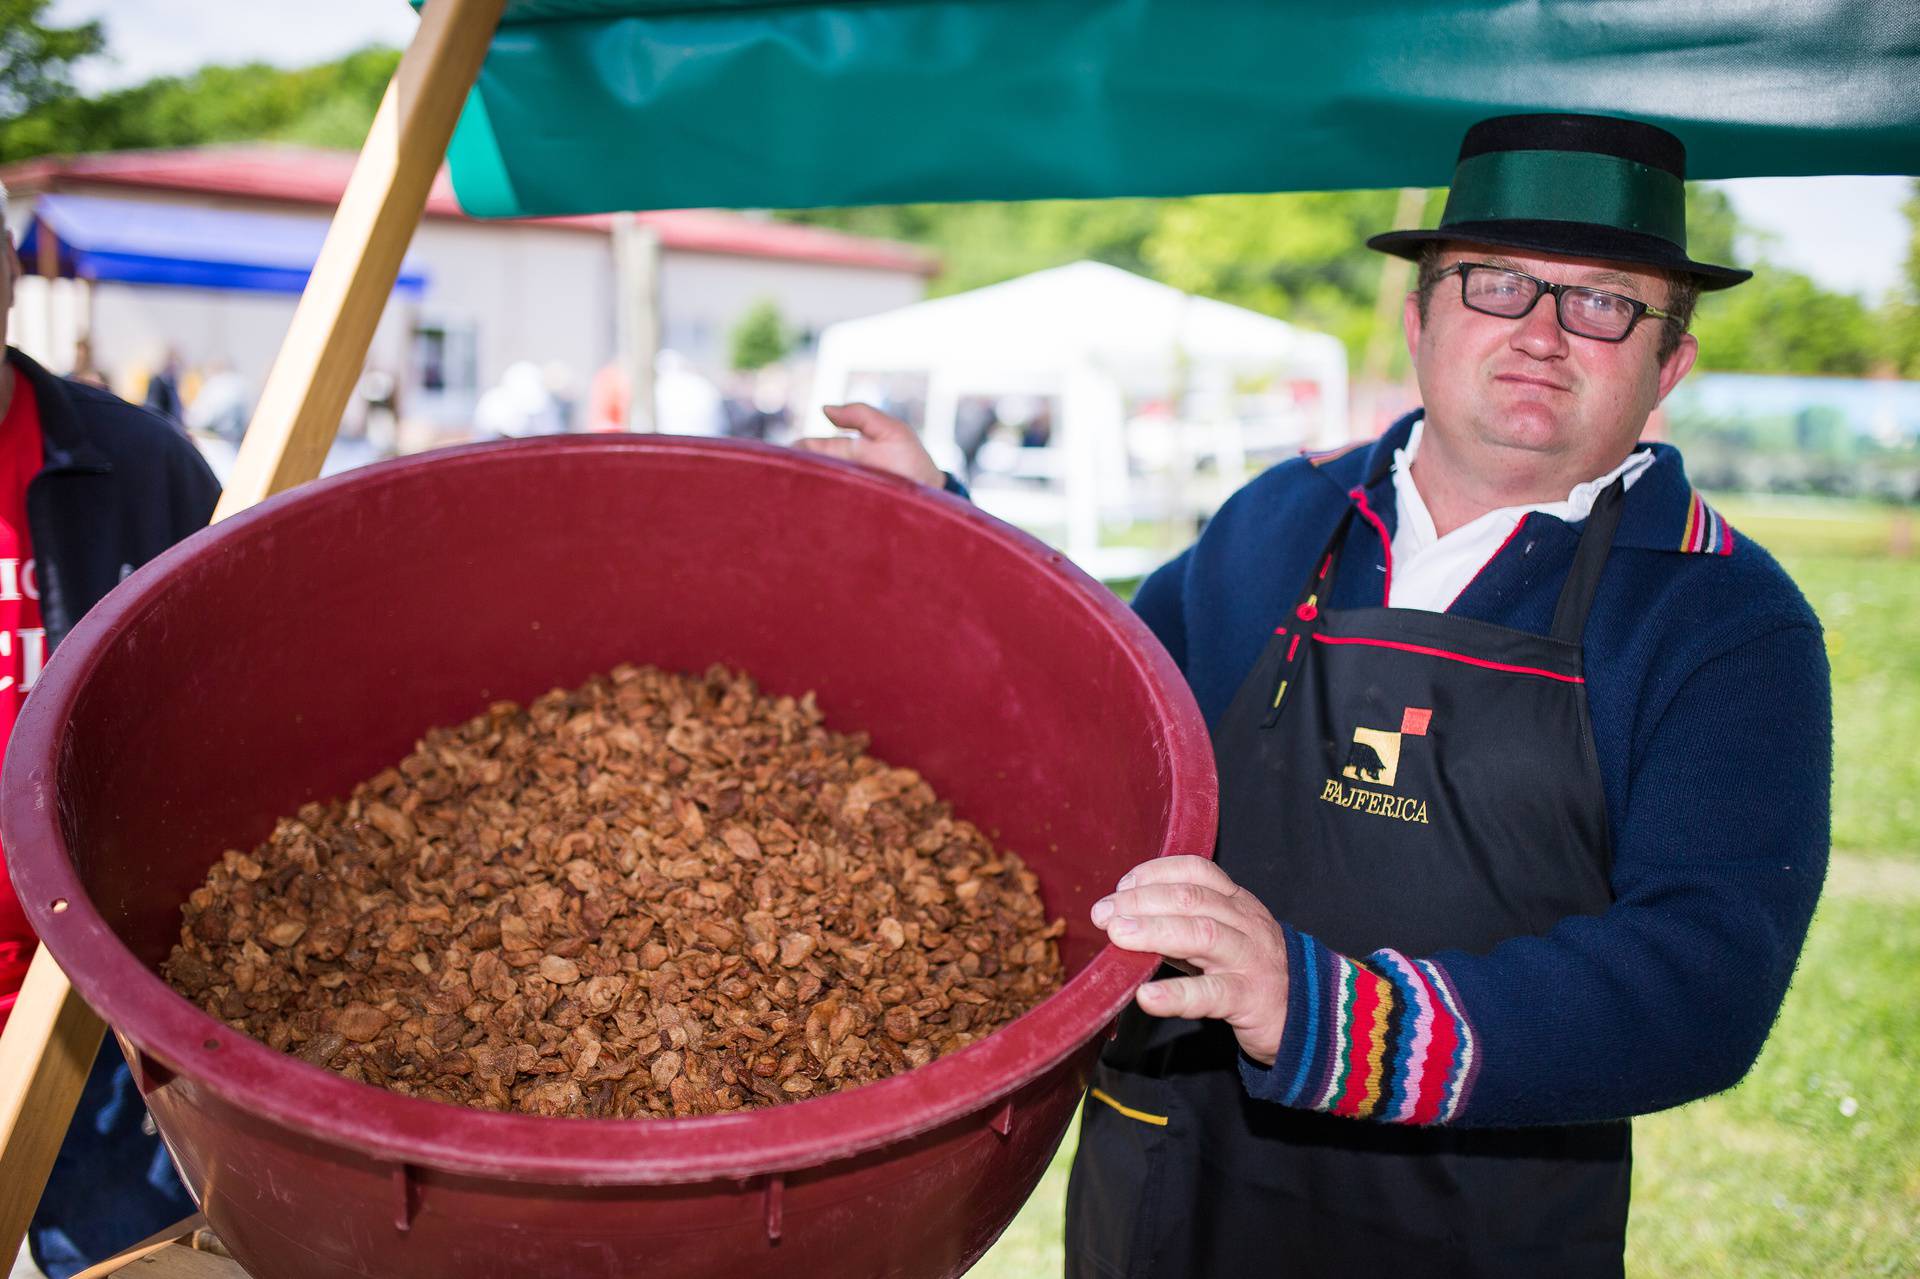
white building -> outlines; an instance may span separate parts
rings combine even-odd
[[[75,367],[78,339],[89,338],[94,363],[121,393],[137,399],[170,351],[189,370],[232,369],[256,395],[286,333],[304,276],[353,167],[354,153],[265,145],[45,157],[0,169],[11,198],[10,220],[27,269],[11,324],[14,342],[57,372]],[[456,435],[471,423],[478,398],[515,362],[528,361],[583,403],[594,374],[616,358],[615,216],[479,221],[462,215],[442,171],[368,353],[366,367],[397,379],[401,417]],[[726,377],[732,328],[755,302],[770,300],[805,345],[830,323],[892,309],[920,299],[938,263],[917,248],[730,212],[688,209],[631,215],[658,239],[658,341],[715,382]]]
[[[1345,442],[1348,430],[1346,353],[1339,339],[1095,262],[1084,261],[833,326],[820,341],[812,404],[865,398],[885,402],[913,423],[942,467],[968,477],[979,506],[1060,546],[1084,569],[1108,580],[1139,576],[1191,539],[1194,527],[1245,481],[1250,465],[1298,450]],[[1161,525],[1161,536],[1143,545],[1141,524]]]

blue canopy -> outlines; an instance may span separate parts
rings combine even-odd
[[[304,289],[329,226],[330,216],[222,210],[53,192],[35,199],[32,219],[19,250],[28,271],[38,271],[39,237],[50,229],[59,250],[59,274],[94,280],[298,294]],[[416,296],[426,288],[427,276],[411,259],[403,263],[396,289]]]

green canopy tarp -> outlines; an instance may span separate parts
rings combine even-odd
[[[752,207],[1446,185],[1463,129],[1486,116],[1525,109],[1630,114],[1674,129],[1689,146],[1691,177],[1920,172],[1920,0],[906,0],[856,0],[835,4],[705,0],[520,0],[510,5],[449,148],[453,182],[463,208],[482,217],[688,206]]]

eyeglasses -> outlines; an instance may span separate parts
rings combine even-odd
[[[1555,296],[1558,323],[1567,332],[1594,340],[1617,343],[1625,340],[1642,315],[1664,320],[1671,319],[1670,313],[1624,295],[1585,286],[1553,283],[1513,270],[1488,264],[1460,262],[1439,271],[1434,280],[1456,273],[1460,278],[1463,304],[1471,310],[1504,318],[1519,318],[1528,315],[1543,293]]]

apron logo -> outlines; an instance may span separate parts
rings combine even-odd
[[[1370,782],[1391,788],[1396,778],[1402,737],[1401,733],[1360,727],[1355,729],[1354,738],[1345,766],[1341,770],[1342,776],[1353,780]]]
[[[1426,736],[1431,722],[1431,708],[1406,708],[1398,731],[1357,726],[1340,776],[1349,780],[1392,789],[1396,782],[1404,738]],[[1348,786],[1335,777],[1327,779],[1320,799],[1340,806],[1418,824],[1428,824],[1427,803],[1415,797],[1391,795],[1363,786]]]

